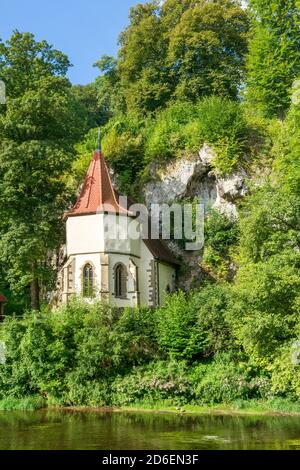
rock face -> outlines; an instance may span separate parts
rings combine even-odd
[[[146,204],[150,209],[151,204],[171,204],[176,201],[186,198],[191,198],[198,197],[203,203],[206,208],[213,207],[223,213],[233,218],[237,218],[238,214],[236,205],[237,201],[245,195],[247,191],[246,182],[246,173],[239,171],[227,177],[221,177],[213,168],[212,162],[214,157],[214,153],[211,147],[206,144],[200,150],[198,154],[192,157],[183,157],[166,165],[163,169],[156,164],[153,164],[150,170],[151,179],[144,187],[143,191]],[[183,261],[183,270],[180,274],[178,287],[188,290],[193,286],[200,285],[203,279],[203,272],[200,266],[203,253],[187,251],[179,248],[177,244],[173,242],[168,242],[169,247],[175,256],[180,256]]]
[[[228,177],[220,177],[212,168],[212,161],[214,157],[213,150],[205,143],[197,155],[192,157],[184,157],[166,165],[164,169],[159,168],[156,164],[153,164],[150,170],[151,180],[144,186],[144,195],[146,203],[149,208],[151,204],[169,204],[175,201],[188,197],[199,197],[206,207],[211,206],[232,217],[237,217],[236,201],[245,195],[246,191],[245,179],[246,174],[239,172],[235,173]]]

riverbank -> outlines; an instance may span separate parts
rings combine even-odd
[[[256,415],[277,416],[281,415],[292,416],[300,416],[300,403],[294,403],[286,400],[278,399],[274,399],[266,402],[260,401],[243,401],[226,404],[204,405],[186,405],[180,407],[168,406],[161,404],[152,405],[146,404],[139,404],[134,406],[115,409],[115,411],[141,412],[158,413],[200,414],[225,415]]]
[[[172,405],[167,402],[147,403],[138,403],[132,406],[112,407],[106,407],[72,406],[66,407],[60,406],[48,405],[45,398],[38,396],[33,396],[20,399],[9,397],[0,401],[0,411],[11,411],[15,410],[24,411],[32,411],[40,409],[58,409],[95,412],[112,412],[116,413],[123,412],[165,413],[180,414],[191,414],[195,415],[199,414],[226,415],[272,415],[277,416],[281,415],[300,416],[300,403],[293,402],[283,399],[275,399],[267,401],[257,401],[255,400],[241,401],[225,404],[205,405],[190,405],[176,406]]]

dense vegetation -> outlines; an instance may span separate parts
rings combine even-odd
[[[28,404],[78,406],[133,406],[143,404],[150,407],[156,404],[177,406],[243,402],[245,400],[262,400],[274,401],[284,397],[291,402],[299,400],[300,380],[297,366],[291,364],[289,338],[296,337],[299,324],[296,320],[291,331],[288,315],[274,323],[263,311],[261,317],[244,322],[245,313],[241,307],[246,305],[245,298],[226,285],[208,284],[199,291],[186,294],[180,292],[168,298],[164,306],[158,310],[138,309],[126,309],[122,314],[108,305],[97,303],[90,305],[78,300],[54,312],[29,313],[22,319],[8,317],[2,328],[1,337],[6,346],[6,362],[0,366],[0,399],[9,406],[11,400],[27,398]]]
[[[8,316],[1,327],[1,338],[6,344],[6,362],[0,366],[0,398],[23,398],[69,405],[128,405],[166,402],[173,405],[233,402],[252,399],[297,401],[300,397],[300,367],[291,357],[299,340],[300,278],[300,30],[299,1],[251,0],[246,11],[235,0],[165,0],[148,2],[131,9],[129,25],[121,35],[118,58],[102,57],[96,64],[101,73],[96,82],[85,87],[72,87],[65,76],[69,63],[67,58],[44,42],[37,43],[31,35],[16,33],[6,45],[0,43],[0,76],[7,82],[8,100],[0,115],[0,289],[10,296],[10,312],[25,313],[31,287],[31,304],[34,309],[22,318]],[[103,147],[123,191],[138,197],[153,162],[160,165],[177,158],[190,158],[206,142],[216,151],[212,169],[222,176],[241,168],[249,174],[249,192],[238,205],[239,220],[232,220],[211,209],[207,215],[204,252],[199,262],[199,279],[205,279],[199,289],[186,293],[180,292],[168,297],[165,305],[155,311],[144,309],[129,309],[121,313],[109,306],[96,303],[89,306],[79,300],[52,313],[45,307],[39,309],[55,279],[55,268],[48,255],[64,239],[60,216],[72,199],[85,171],[96,141],[96,128],[100,124],[103,128]],[[77,158],[71,162],[75,144]]]

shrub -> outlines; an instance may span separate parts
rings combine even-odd
[[[163,306],[156,311],[157,323],[157,335],[158,343],[163,351],[168,353],[169,357],[189,359],[198,357],[202,355],[207,346],[208,339],[200,324],[197,321],[197,312],[191,299],[184,292],[180,291],[167,297]]]
[[[29,396],[21,399],[17,399],[12,397],[7,397],[1,400],[0,401],[0,410],[6,411],[19,410],[23,411],[24,410],[35,410],[43,408],[46,406],[46,400],[39,396]]]
[[[196,114],[196,109],[194,105],[190,103],[176,103],[159,113],[154,121],[147,131],[147,137],[145,145],[145,156],[147,163],[157,158],[161,161],[176,157],[177,153],[191,147],[186,143],[185,126],[195,122]],[[199,149],[200,139],[197,143],[198,135],[195,138],[194,150],[197,150],[196,146],[197,144]],[[190,130],[187,136],[191,136]]]
[[[273,359],[272,363],[268,366],[271,372],[271,378],[272,392],[275,396],[279,396],[287,398],[291,400],[299,400],[300,396],[300,365],[292,363],[292,356],[293,348],[291,343],[287,343],[282,345],[277,354]]]
[[[230,279],[233,270],[232,265],[232,250],[237,246],[239,231],[239,227],[236,221],[211,208],[205,222],[205,243],[202,266],[208,271],[211,276],[218,280]]]
[[[213,96],[200,100],[198,104],[184,103],[175,103],[159,113],[148,135],[145,145],[145,157],[148,162],[154,159],[167,160],[183,152],[192,153],[197,152],[202,144],[206,142],[212,145],[216,152],[216,157],[213,163],[217,170],[222,174],[231,173],[242,157],[245,149],[246,135],[246,124],[240,104],[223,98]]]
[[[117,377],[112,384],[112,405],[122,406],[142,403],[154,403],[163,400],[167,400],[171,404],[176,405],[189,402],[191,398],[192,391],[190,382],[187,376],[188,369],[187,364],[183,361],[178,362],[174,361],[167,362],[162,361],[151,363],[145,367],[138,367],[133,369],[130,374],[121,377]]]
[[[197,314],[197,321],[206,337],[206,344],[202,354],[206,357],[212,356],[219,352],[235,348],[233,332],[231,326],[226,317],[228,304],[231,299],[231,293],[230,286],[226,284],[208,284],[198,291],[197,291],[192,294],[192,303]]]
[[[110,399],[109,384],[113,377],[119,374],[124,374],[133,366],[147,363],[157,355],[157,348],[153,311],[146,309],[126,309],[121,316],[119,310],[99,301],[89,304],[83,301],[74,300],[68,306],[64,306],[51,313],[27,313],[23,319],[8,318],[2,325],[2,339],[5,343],[6,362],[0,366],[0,399],[9,396],[18,398],[39,394],[53,403],[74,404],[84,404],[92,406],[108,404]]]
[[[240,357],[229,353],[216,355],[214,360],[210,363],[197,365],[192,370],[189,376],[194,388],[195,402],[199,404],[230,403],[240,399],[263,398],[267,398],[270,388],[270,379],[266,376],[259,376],[257,369],[254,376],[251,365]]]

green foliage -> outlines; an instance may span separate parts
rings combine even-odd
[[[207,339],[201,325],[197,323],[197,312],[192,303],[181,290],[179,292],[167,298],[164,305],[156,312],[158,324],[157,326],[158,342],[162,349],[168,352],[171,357],[180,358],[186,358],[191,359],[200,356],[207,347]]]
[[[299,196],[300,192],[300,164],[299,160],[300,154],[300,102],[299,98],[300,82],[299,82],[298,86],[292,90],[294,94],[294,102],[287,114],[282,130],[281,139],[279,139],[278,149],[276,154],[276,158],[274,162],[274,170],[278,184],[287,194]]]
[[[213,146],[216,152],[216,157],[213,164],[221,174],[230,173],[242,157],[245,146],[246,132],[246,125],[242,109],[239,104],[226,99],[213,96],[202,100],[194,105],[187,103],[175,103],[158,115],[153,126],[147,133],[148,137],[145,146],[145,160],[161,159],[168,159],[183,153],[196,153],[205,141]]]
[[[110,116],[106,109],[100,108],[97,97],[97,88],[95,83],[84,85],[77,85],[72,87],[72,91],[77,101],[82,107],[84,109],[87,116],[87,123],[89,128],[93,128],[105,124],[108,120]]]
[[[36,42],[33,35],[16,32],[6,44],[0,43],[0,76],[7,84],[7,104],[0,112],[0,291],[17,296],[16,306],[25,305],[29,285],[34,309],[39,308],[40,288],[45,292],[53,286],[55,272],[48,256],[63,240],[61,216],[83,178],[97,142],[97,125],[103,125],[103,150],[117,177],[121,191],[129,195],[136,195],[153,162],[160,166],[177,157],[192,159],[204,143],[210,146],[215,156],[210,166],[218,175],[225,176],[242,166],[254,180],[244,201],[238,205],[239,217],[235,222],[211,209],[206,220],[204,255],[201,265],[216,282],[203,284],[199,291],[169,295],[157,311],[142,308],[119,311],[106,304],[76,301],[54,312],[28,313],[22,318],[10,317],[1,326],[1,338],[5,343],[6,362],[0,365],[0,408],[6,409],[43,406],[45,402],[49,404],[100,406],[166,402],[174,406],[240,402],[251,399],[265,399],[280,407],[282,397],[297,401],[300,396],[299,366],[291,361],[292,344],[299,339],[300,277],[300,172],[300,118],[299,91],[291,84],[300,75],[299,48],[299,1],[251,0],[252,30],[248,60],[248,77],[244,76],[248,21],[248,15],[236,1],[152,0],[131,9],[129,25],[121,35],[118,59],[104,56],[95,64],[102,73],[92,85],[72,87],[64,75],[70,65],[66,56],[43,41]],[[245,104],[237,100],[243,79],[247,83]],[[77,160],[72,154],[76,142]],[[89,131],[82,141],[83,131]]]
[[[205,225],[205,241],[202,265],[209,273],[214,278],[218,280],[229,279],[232,275],[232,259],[231,254],[238,241],[239,229],[238,225],[236,221],[222,214],[215,210],[211,209],[207,217]]]
[[[15,410],[26,411],[32,411],[46,407],[46,401],[40,396],[29,396],[21,399],[17,399],[12,397],[8,397],[0,400],[0,411],[11,411]]]
[[[268,377],[260,376],[257,370],[254,372],[253,367],[246,362],[243,362],[242,358],[235,357],[231,354],[217,355],[212,363],[198,365],[192,372],[192,379],[195,384],[195,400],[198,404],[229,403],[241,399],[266,398],[269,396],[270,382]]]
[[[12,35],[10,39],[4,43],[0,39],[0,77],[5,83],[8,96],[12,98],[16,98],[20,96],[29,89],[38,89],[40,80],[47,77],[56,76],[65,76],[68,70],[71,65],[67,56],[61,52],[52,48],[46,41],[37,41],[32,33],[22,33],[16,30]]]
[[[134,195],[135,191],[138,186],[139,176],[144,168],[143,154],[144,142],[144,122],[131,115],[125,116],[118,116],[110,121],[104,129],[103,148],[106,157],[118,176],[118,181],[122,190],[125,194],[130,194]]]
[[[246,11],[242,11],[238,2],[222,0],[211,2],[202,1],[196,2],[192,1],[189,8],[180,16],[177,25],[170,30],[167,60],[174,76],[175,85],[174,96],[178,99],[187,99],[195,102],[201,96],[215,95],[229,97],[233,99],[237,97],[238,88],[242,81],[247,42],[248,19]]]
[[[192,297],[192,303],[193,307],[197,313],[197,322],[206,338],[206,344],[203,353],[204,357],[212,357],[216,354],[222,351],[226,351],[235,348],[234,339],[231,325],[227,318],[227,312],[229,303],[231,300],[231,290],[229,286],[225,284],[207,284],[198,291],[193,292]]]
[[[87,404],[94,405],[108,402],[107,382],[116,374],[123,373],[129,368],[152,359],[157,350],[153,322],[153,313],[144,308],[139,311],[127,309],[122,316],[115,310],[107,305],[95,302],[92,306],[84,302],[73,301],[69,306],[52,313],[28,313],[23,319],[7,318],[2,327],[1,338],[5,343],[6,362],[0,368],[0,397],[9,396],[20,398],[25,396],[39,394],[53,402],[72,404]]]
[[[227,349],[232,346],[232,341],[231,328],[226,319],[226,315],[227,305],[230,299],[230,293],[227,286],[208,284],[199,291],[187,295],[180,291],[177,293],[168,297],[163,306],[156,311],[157,321],[157,337],[160,347],[172,357],[188,359],[189,360],[211,356],[219,351]]]
[[[162,362],[151,363],[147,366],[134,368],[131,373],[123,377],[117,377],[112,384],[112,404],[119,406],[131,405],[137,403],[145,402],[150,404],[162,400],[167,400],[173,404],[178,405],[190,401],[192,392],[190,382],[187,376],[188,369],[185,362],[175,362],[177,361],[166,362]]]
[[[274,255],[267,259],[256,263],[249,262],[241,267],[238,273],[235,289],[236,293],[231,308],[231,319],[236,328],[236,333],[247,352],[266,361],[270,360],[282,343],[296,337],[295,328],[299,307],[300,282],[299,269],[300,258],[298,253],[291,250]]]
[[[239,2],[232,0],[217,0],[213,2],[186,0],[167,0],[163,2],[152,0],[142,4],[138,4],[130,10],[130,25],[120,34],[120,47],[117,60],[105,55],[97,64],[102,74],[96,81],[99,91],[99,105],[113,113],[120,112],[132,112],[142,116],[149,115],[166,106],[172,99],[195,102],[201,97],[213,94],[236,99],[243,75],[247,42],[248,19],[247,12],[240,7]]]
[[[170,406],[177,406],[189,404],[198,405],[224,403],[231,403],[237,400],[266,399],[272,396],[270,392],[270,381],[267,375],[261,375],[258,369],[245,361],[243,357],[226,354],[216,355],[215,361],[204,363],[196,363],[191,366],[183,361],[158,362],[152,363],[145,367],[139,367],[134,369],[128,374],[122,377],[117,377],[112,384],[112,404],[116,406],[133,406],[146,403],[149,407],[161,402]]]
[[[117,71],[117,60],[110,56],[105,55],[93,65],[100,69],[101,74],[95,81],[96,93],[98,108],[102,114],[102,118],[105,122],[113,116],[120,113],[124,113],[126,108],[124,96],[119,75]]]
[[[248,356],[242,353],[235,341],[228,318],[231,306],[231,292],[223,285],[209,285],[187,298],[181,293],[169,297],[165,307],[157,312],[146,309],[127,309],[122,313],[105,304],[97,302],[91,304],[75,300],[67,307],[63,307],[52,313],[28,313],[23,319],[7,318],[1,327],[1,339],[5,344],[5,363],[0,365],[0,404],[7,409],[52,405],[95,406],[122,406],[144,404],[153,406],[161,402],[174,406],[189,404],[196,405],[223,403],[232,403],[238,400],[261,399],[267,400],[274,397],[284,397],[294,400],[299,396],[299,378],[298,367],[289,363],[290,345],[279,346],[271,362],[256,360],[251,351]]]
[[[271,372],[271,381],[272,393],[275,395],[279,395],[294,401],[298,401],[300,394],[300,374],[299,365],[293,363],[291,359],[293,350],[296,350],[291,343],[281,345],[277,353],[269,367]],[[296,349],[299,353],[299,345]]]
[[[67,70],[68,60],[64,55],[51,49],[45,42],[35,42],[33,35],[16,33],[7,44],[0,47],[0,60],[3,76],[7,81],[8,94],[6,107],[0,118],[0,260],[4,267],[5,281],[16,296],[25,297],[29,285],[31,285],[31,301],[34,308],[39,308],[40,295],[39,291],[53,286],[55,273],[49,259],[49,252],[57,247],[63,239],[62,226],[60,218],[69,201],[69,195],[63,176],[68,171],[73,158],[73,145],[82,135],[85,130],[85,113],[74,98],[69,81],[63,77]]]
[[[249,48],[247,80],[248,84],[247,93],[248,100],[268,117],[283,117],[290,104],[290,90],[300,71],[300,46],[299,42],[300,18],[299,3],[295,0],[251,0],[250,5],[253,14],[251,39]]]

